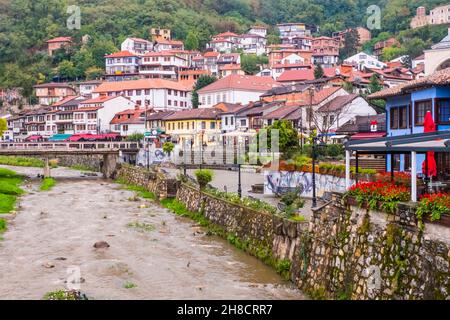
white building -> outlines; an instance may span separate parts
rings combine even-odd
[[[250,34],[244,34],[239,36],[239,41],[238,48],[242,49],[244,53],[249,54],[263,55],[263,54],[267,53],[266,48],[267,41],[265,37],[256,34],[252,34],[248,33]]]
[[[150,41],[144,39],[138,38],[128,38],[124,40],[124,41],[121,45],[121,51],[128,51],[135,54],[140,55],[146,54],[147,53],[153,50],[153,43]]]
[[[160,38],[155,41],[154,47],[154,51],[158,52],[174,50],[184,50],[184,44],[182,41],[174,40],[168,40]]]
[[[351,64],[358,68],[358,70],[364,70],[365,68],[374,69],[382,69],[388,66],[384,63],[375,58],[375,57],[364,52],[360,52],[360,53],[346,59],[344,62],[348,64]]]
[[[145,134],[146,130],[145,125],[146,113],[146,109],[129,109],[117,113],[111,121],[110,124],[110,131],[116,133],[120,134],[120,136],[128,136],[134,134]]]
[[[250,102],[258,101],[261,95],[275,87],[281,85],[269,77],[264,77],[241,75],[230,75],[215,82],[203,88],[198,91],[200,104],[199,108],[209,108],[221,102],[246,104]]]
[[[267,27],[261,26],[252,26],[248,32],[250,34],[254,34],[262,37],[265,38],[267,37]]]
[[[128,51],[121,51],[105,56],[105,63],[106,65],[105,76],[108,81],[117,81],[130,80],[135,78],[139,76],[140,56],[137,55]]]
[[[74,133],[79,134],[97,134],[110,132],[110,123],[116,113],[135,107],[135,104],[127,98],[121,96],[111,97],[99,97],[83,101],[78,109],[73,112],[73,117]]]
[[[333,132],[341,126],[349,121],[353,120],[358,116],[368,116],[377,114],[376,110],[362,97],[357,94],[346,95],[338,96],[329,101],[317,109],[315,118],[314,116],[315,123],[321,133],[326,133]]]
[[[192,109],[191,93],[191,89],[177,82],[163,79],[141,79],[139,80],[117,82],[106,82],[99,86],[93,93],[93,97],[107,96],[111,97],[118,96],[123,96],[129,98],[131,101],[140,106],[148,106],[152,107],[157,111]]]
[[[154,52],[148,53],[142,57],[139,72],[143,77],[148,78],[157,78],[177,80],[178,76],[178,70],[188,67],[188,61],[184,58],[180,56],[175,53],[168,51],[164,51],[162,52]]]
[[[92,96],[92,92],[103,82],[100,80],[90,80],[88,81],[87,81],[79,83],[79,94],[82,96],[86,97],[90,97]]]

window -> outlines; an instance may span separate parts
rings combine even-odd
[[[390,128],[393,129],[398,129],[398,108],[391,108],[390,111]]]
[[[207,122],[203,121],[201,123],[201,129],[204,130],[206,129],[206,123]]]
[[[215,130],[216,128],[216,122],[211,122],[210,124],[210,128],[211,130]]]
[[[191,123],[187,122],[187,130],[190,130],[190,124]]]
[[[450,99],[436,99],[436,113],[437,123],[442,124],[450,124]]]
[[[168,100],[168,105],[171,106],[172,105],[172,101],[170,100]]]
[[[234,125],[234,119],[233,115],[230,119],[230,124],[233,125]]]
[[[128,90],[127,94],[128,96],[132,96],[133,94],[133,90]]]
[[[225,119],[225,125],[228,126],[228,117],[223,118]]]
[[[145,95],[150,95],[150,89],[145,89]]]
[[[423,124],[426,112],[432,110],[432,101],[430,100],[424,100],[422,101],[416,101],[414,105],[414,124],[417,126],[422,126]]]
[[[405,129],[408,127],[407,114],[407,107],[405,106],[403,106],[398,108],[399,111],[398,112],[399,123],[398,127],[401,129]]]
[[[195,123],[196,122],[192,121],[192,128],[194,131],[195,127]]]
[[[124,132],[128,131],[128,125],[123,125],[122,128]]]
[[[208,95],[207,100],[207,104],[210,105],[211,103],[211,95]]]
[[[169,89],[168,91],[168,95],[172,95],[172,90]]]
[[[136,95],[138,95],[138,96],[142,94],[142,90],[136,90]]]
[[[174,102],[174,106],[178,106],[178,101],[175,100]]]
[[[242,124],[239,124],[243,127],[247,126],[246,125],[246,119],[241,119],[240,123]]]

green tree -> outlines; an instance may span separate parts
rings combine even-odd
[[[324,77],[324,71],[321,65],[319,64],[315,67],[314,74],[315,79],[320,79]]]
[[[4,132],[7,131],[8,127],[7,129],[7,123],[6,119],[2,118],[0,118],[0,138],[2,137]]]
[[[163,145],[163,151],[169,155],[170,156],[172,151],[174,150],[175,145],[171,142],[165,142]]]
[[[60,77],[66,79],[71,80],[75,78],[76,78],[77,72],[73,62],[71,61],[63,60],[58,66],[58,73]]]
[[[89,67],[85,72],[85,76],[87,80],[89,80],[98,79],[102,77],[104,73],[104,69],[100,68],[93,66],[94,67]]]
[[[255,54],[241,54],[241,68],[246,74],[253,75],[257,73],[261,70],[261,66],[262,66],[268,63],[268,59],[267,56],[261,55],[263,56],[258,56]]]
[[[368,89],[369,94],[372,94],[376,92],[380,91],[384,88],[383,87],[380,83],[377,76],[375,74],[371,77]],[[371,102],[373,106],[374,106],[381,112],[385,110],[385,106],[386,104],[384,100],[372,100]]]
[[[186,50],[198,50],[199,48],[199,39],[198,34],[194,31],[191,30],[187,35],[185,43],[185,46]]]
[[[370,79],[369,87],[368,87],[370,95],[376,92],[381,91],[383,88],[379,81],[378,77],[374,74],[373,74]]]
[[[352,30],[346,33],[345,35],[343,48],[340,50],[340,54],[341,60],[344,60],[356,54],[358,50],[360,40],[359,35],[356,29],[352,29]]]
[[[202,89],[203,88],[216,81],[217,81],[217,78],[213,76],[206,75],[202,75],[197,79],[192,96],[192,102],[193,108],[198,108],[199,104],[198,94],[198,90]]]
[[[293,127],[291,122],[286,120],[281,120],[273,122],[273,124],[267,127],[267,136],[263,131],[258,137],[259,141],[261,142],[267,138],[267,147],[271,149],[272,148],[271,141],[271,130],[278,130],[279,138],[279,151],[285,154],[290,154],[298,149],[299,145],[299,140],[298,133]]]

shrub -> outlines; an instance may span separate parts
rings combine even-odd
[[[173,151],[175,146],[174,145],[172,142],[165,142],[163,146],[163,151],[169,155],[169,157],[172,151]]]
[[[55,179],[48,177],[47,176],[42,182],[40,186],[40,191],[48,191],[54,187],[56,183]]]
[[[200,169],[195,171],[195,175],[198,183],[200,187],[200,189],[203,189],[212,181],[213,177],[213,173],[211,170],[205,169]]]

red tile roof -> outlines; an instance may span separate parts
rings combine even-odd
[[[181,46],[183,45],[183,42],[178,40],[170,40],[162,39],[158,39],[156,42],[159,44],[165,44]]]
[[[127,90],[146,89],[168,89],[184,91],[190,91],[192,90],[183,85],[178,82],[162,79],[140,79],[136,80],[113,82],[104,82],[92,92],[97,93],[119,92]]]
[[[115,114],[114,118],[111,120],[110,124],[135,124],[144,123],[146,119],[141,116],[145,116],[145,109],[129,109]]]
[[[81,104],[95,104],[102,103],[109,100],[116,98],[118,96],[100,96],[100,97],[89,99],[82,102]]]
[[[198,91],[200,93],[230,89],[233,89],[245,91],[259,91],[264,92],[281,85],[270,77],[264,77],[244,75],[230,75],[205,87]]]
[[[310,69],[306,69],[302,70],[288,70],[284,72],[278,77],[277,81],[281,82],[300,81],[313,80],[315,79],[314,74],[314,70]]]
[[[222,70],[241,70],[241,65],[239,64],[225,64],[227,65],[220,66],[219,69]]]
[[[58,38],[54,38],[46,41],[48,43],[66,42],[72,42],[72,38],[70,37],[56,37]]]
[[[202,56],[207,57],[218,57],[219,55],[219,53],[214,51],[209,51],[203,54],[205,55]]]
[[[229,32],[224,32],[216,35],[212,38],[216,38],[233,37],[237,37],[239,36],[235,33],[228,31]]]
[[[206,108],[202,109],[194,109],[179,111],[174,113],[170,115],[165,118],[166,121],[182,120],[209,119],[216,119],[217,117],[221,112],[220,110],[213,108]]]
[[[134,57],[138,55],[132,53],[128,51],[121,51],[119,52],[114,53],[107,55],[105,55],[105,58],[113,58],[130,57]]]

